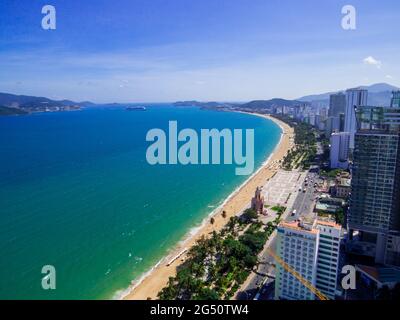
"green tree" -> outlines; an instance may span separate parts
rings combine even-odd
[[[253,234],[248,233],[243,235],[240,240],[243,244],[249,247],[254,254],[259,252],[263,247],[265,242],[265,234],[262,232],[258,232]]]
[[[202,288],[200,292],[195,298],[197,300],[219,300],[219,298],[220,298],[218,294],[215,290],[208,288]]]
[[[341,225],[343,225],[345,221],[345,216],[344,211],[342,208],[340,209],[336,212],[335,218],[336,222],[337,223]]]
[[[242,215],[242,219],[247,223],[251,222],[252,220],[257,219],[258,215],[256,211],[252,209],[246,209]]]
[[[257,256],[252,254],[253,255],[246,255],[244,258],[244,262],[246,267],[250,269],[251,269],[257,264],[258,260],[257,261]]]

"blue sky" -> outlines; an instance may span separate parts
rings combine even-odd
[[[154,102],[193,99],[201,100],[240,101],[278,97],[289,98],[379,82],[387,82],[400,87],[400,58],[399,23],[400,1],[396,0],[301,0],[97,0],[18,0],[0,0],[0,92],[46,96],[57,99],[90,100],[96,102]],[[352,4],[357,10],[357,30],[345,30],[341,28],[342,6]],[[50,3],[57,9],[57,30],[41,29],[42,7]]]

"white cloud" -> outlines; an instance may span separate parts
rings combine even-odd
[[[380,69],[382,65],[382,62],[379,60],[378,60],[371,56],[369,56],[364,59],[363,60],[364,64],[372,65],[378,67],[376,68]]]
[[[388,79],[393,79],[393,76],[389,75],[384,76]]]

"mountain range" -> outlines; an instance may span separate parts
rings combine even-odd
[[[304,102],[296,100],[288,100],[280,98],[272,98],[274,99],[266,100],[256,100],[243,104],[240,105],[241,108],[256,109],[264,109],[264,108],[268,109],[273,107],[288,106],[288,107],[297,105],[301,104],[305,103]]]
[[[368,86],[361,86],[358,88],[367,89],[368,91],[368,105],[381,105],[386,106],[390,104],[391,97],[392,91],[400,90],[400,88],[394,86],[386,83],[379,83]],[[329,96],[334,93],[345,92],[345,88],[344,90],[340,90],[336,91],[313,95],[304,96],[296,100],[304,102],[308,102],[319,105],[323,106],[324,105],[329,106]]]
[[[90,101],[76,102],[69,100],[53,100],[45,97],[41,97],[22,95],[17,95],[6,93],[0,93],[0,115],[21,114],[40,111],[63,111],[74,110],[93,105]],[[247,109],[269,109],[282,106],[292,106],[307,103],[320,107],[329,105],[329,96],[340,91],[344,92],[345,90],[336,91],[319,94],[304,96],[294,100],[290,100],[278,98],[267,100],[254,100],[243,104],[237,103],[215,102],[181,101],[174,103],[175,106],[197,106],[205,108],[220,109],[236,107]],[[368,90],[368,104],[386,106],[390,105],[392,91],[400,90],[400,88],[394,86],[386,83],[379,83],[368,86],[361,86],[359,87]]]
[[[252,109],[267,109],[271,110],[273,108],[285,106],[292,106],[304,104],[310,104],[319,107],[325,107],[329,106],[329,99],[331,94],[339,92],[345,92],[346,89],[319,94],[304,96],[294,100],[290,100],[279,98],[275,98],[268,100],[255,100],[245,103],[230,103],[187,101],[181,101],[174,104],[176,106],[198,106],[203,108],[220,109],[229,108]],[[400,90],[400,88],[394,86],[386,83],[379,83],[368,86],[361,86],[358,88],[367,89],[368,91],[368,105],[386,106],[390,105],[392,91]]]
[[[200,102],[195,100],[192,100],[188,101],[179,101],[174,103],[174,106],[180,107],[181,106],[185,107],[190,106],[196,106],[206,108],[216,108],[224,106],[229,106],[232,104],[226,103],[222,103],[213,101],[209,102]]]
[[[87,101],[81,102],[76,102],[69,100],[53,100],[45,97],[41,97],[22,95],[18,95],[7,93],[0,93],[0,108],[1,106],[0,114],[21,114],[40,111],[63,111],[80,109],[82,107],[89,106],[93,104]]]

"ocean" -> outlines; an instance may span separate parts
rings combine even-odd
[[[177,120],[179,129],[188,128],[199,129],[248,128],[255,130],[255,171],[272,152],[280,139],[281,129],[272,121],[247,114],[201,110],[195,107],[180,108],[165,104],[153,104],[144,111],[130,111],[116,107],[96,107],[73,112],[39,113],[26,116],[0,117],[0,299],[117,299],[132,282],[149,270],[191,230],[197,226],[241,184],[249,177],[235,175],[235,165],[149,165],[146,160],[146,149],[151,144],[144,139],[151,128],[161,128],[167,131],[168,121]],[[41,284],[43,275],[41,271],[44,265],[53,265],[56,270],[56,290],[43,290]]]

